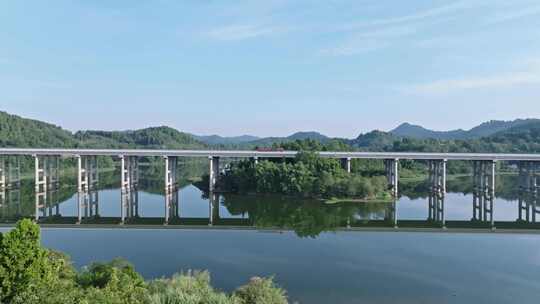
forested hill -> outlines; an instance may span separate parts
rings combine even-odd
[[[427,138],[428,139],[419,139],[408,137],[400,137],[387,132],[375,131],[360,135],[355,139],[346,141],[347,143],[357,149],[365,151],[383,151],[406,152],[419,152],[474,153],[540,153],[540,121],[533,121],[526,123],[517,125],[494,134],[476,139],[460,140],[447,140]]]
[[[77,144],[77,140],[73,137],[72,133],[52,124],[30,119],[23,118],[15,115],[11,115],[5,112],[0,112],[0,147],[61,147],[65,148],[70,147],[75,147]]]
[[[24,118],[4,112],[0,112],[0,147],[47,147],[70,148],[153,148],[182,149],[199,149],[206,148],[207,145],[198,141],[189,135],[168,127],[156,127],[130,131],[80,131],[74,134],[57,126],[39,121]]]
[[[540,153],[540,120],[515,120],[511,127],[493,122],[489,132],[499,129],[495,134],[473,139],[455,139],[449,140],[425,138],[421,139],[398,136],[389,132],[375,131],[360,135],[354,139],[332,139],[314,132],[307,132],[297,133],[291,136],[282,138],[274,138],[268,141],[261,140],[225,148],[245,149],[251,149],[257,146],[278,146],[283,143],[291,143],[290,148],[300,148],[308,142],[310,147],[320,143],[329,149],[344,150],[412,152],[474,152],[511,153]],[[222,145],[210,145],[201,142],[191,135],[166,126],[127,131],[79,131],[74,134],[55,125],[0,112],[0,147],[48,147],[71,148],[141,148],[164,149],[185,149],[224,148]],[[478,133],[486,132],[488,122],[483,128],[477,129]]]
[[[538,119],[517,119],[510,121],[500,121],[494,120],[483,123],[469,130],[464,130],[460,129],[448,131],[436,131],[427,129],[421,126],[404,123],[389,132],[393,135],[418,139],[428,139],[451,140],[466,140],[477,139],[494,135],[495,134],[518,127],[532,124],[540,122]]]
[[[82,147],[109,148],[138,148],[142,147],[152,149],[196,149],[205,148],[206,145],[198,141],[190,135],[169,127],[164,126],[160,127],[154,127],[130,131],[78,131],[74,136]]]

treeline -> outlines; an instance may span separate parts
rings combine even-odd
[[[295,159],[287,160],[262,160],[256,166],[252,161],[246,160],[231,164],[229,168],[222,175],[219,180],[218,188],[222,190],[242,193],[253,192],[271,194],[269,193],[283,194],[306,197],[337,198],[387,199],[389,195],[386,180],[383,176],[374,176],[369,178],[361,175],[349,174],[343,169],[339,161],[334,159],[321,158],[315,153],[303,151],[298,154]]]
[[[418,139],[413,138],[396,136],[386,132],[376,131],[361,135],[357,138],[352,140],[345,140],[346,143],[355,149],[367,151],[408,152],[431,152],[454,153],[540,153],[540,123],[535,121],[529,123],[520,125],[482,138],[465,140]]]
[[[5,112],[0,112],[0,147],[39,148],[143,148],[170,149],[202,149],[208,146],[196,140],[190,135],[168,127],[154,127],[137,130],[119,131],[79,131],[74,134],[57,126],[36,120],[22,118],[18,116],[9,114]]]
[[[65,303],[80,304],[170,304],[174,303],[199,304],[284,304],[288,302],[285,291],[277,286],[271,279],[255,277],[243,286],[230,293],[225,293],[211,287],[209,272],[189,272],[175,275],[169,278],[146,281],[135,270],[132,265],[121,259],[116,259],[107,263],[95,263],[78,271],[72,265],[69,259],[65,254],[43,248],[40,243],[40,231],[38,225],[27,219],[19,222],[15,228],[4,234],[0,234],[0,303],[19,304],[61,304]]]

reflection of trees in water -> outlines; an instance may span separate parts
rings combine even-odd
[[[247,213],[254,226],[261,228],[284,228],[294,230],[298,236],[305,237],[314,237],[325,231],[332,231],[338,228],[346,226],[348,221],[358,218],[370,218],[374,214],[380,214],[382,210],[386,208],[387,204],[381,203],[382,204],[372,203],[367,204],[357,203],[348,203],[326,204],[320,201],[285,198],[277,196],[249,196],[227,195],[224,200],[223,204],[232,215],[241,215]]]

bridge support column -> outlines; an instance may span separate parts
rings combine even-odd
[[[47,195],[49,191],[53,192],[58,189],[59,183],[59,156],[44,156],[34,155],[35,183],[35,221],[39,220],[39,210],[41,209],[46,213],[47,202],[48,204]]]
[[[209,200],[209,226],[211,226],[219,221],[220,217],[219,212],[219,208],[220,204],[219,199],[219,195],[214,193],[210,193]]]
[[[1,157],[0,155],[0,191],[5,191],[5,190],[7,187],[6,182],[7,184],[7,175],[6,177],[7,163],[5,157]]]
[[[351,173],[351,158],[344,158],[342,159],[341,160],[342,168],[348,172],[349,173]]]
[[[390,190],[391,189],[393,197],[397,198],[399,193],[398,191],[399,177],[399,170],[398,172],[399,164],[399,159],[388,159],[384,161],[386,174],[387,179]]]
[[[489,222],[492,228],[494,228],[494,222],[493,207],[495,196],[495,191],[496,165],[496,161],[490,161],[483,160],[481,161],[473,161],[473,220],[479,220],[483,222]]]
[[[219,157],[212,156],[208,158],[210,162],[209,171],[209,191],[211,192],[215,190],[219,177]]]
[[[177,184],[177,157],[166,157],[168,156],[164,157],[165,163],[165,193],[171,192],[176,190]]]
[[[170,218],[173,218],[178,216],[178,198],[179,196],[177,191],[167,191],[165,195],[165,216],[164,225],[168,225]]]
[[[527,222],[536,223],[537,218],[540,213],[540,187],[539,183],[540,167],[540,162],[530,162],[522,161],[518,163],[519,171],[519,219]],[[525,211],[525,218],[523,219],[523,211]]]
[[[97,157],[95,156],[77,156],[78,172],[78,192],[84,191],[88,191],[97,187],[98,179],[99,179]]]
[[[139,171],[138,156],[128,156],[120,155],[121,165],[121,188],[123,192],[128,192],[136,188],[138,184],[139,178]]]
[[[138,198],[138,191],[133,191],[129,190],[126,192],[122,192],[120,204],[121,208],[121,212],[120,214],[121,220],[120,224],[123,225],[127,219],[135,217],[139,217]]]
[[[445,212],[444,205],[446,193],[446,170],[447,160],[431,160],[428,162],[429,174],[429,181],[430,187],[429,192],[430,192],[428,204],[429,204],[429,209],[428,220],[434,221],[440,223],[444,229],[445,227]]]
[[[254,165],[258,165],[259,161],[259,157],[255,156],[257,157],[254,157],[252,158]]]
[[[446,196],[446,170],[447,160],[432,160],[428,162],[429,172],[430,192],[442,197]]]
[[[42,156],[34,155],[35,171],[35,184],[36,192],[40,192],[47,191],[48,188],[57,188],[59,181],[59,156]]]
[[[0,156],[0,191],[8,189],[15,189],[20,187],[20,161],[18,156]]]

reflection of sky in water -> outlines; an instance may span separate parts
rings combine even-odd
[[[199,189],[192,185],[188,185],[178,190],[179,194],[180,217],[207,218],[209,214],[209,200],[202,198],[202,193]],[[164,217],[165,211],[165,195],[150,193],[143,191],[138,191],[138,205],[140,217],[156,218]],[[103,217],[119,217],[121,208],[121,193],[120,189],[98,190],[99,215]],[[60,203],[59,207],[60,215],[68,217],[70,216],[74,217],[78,215],[78,194],[75,194],[68,199]],[[241,215],[231,215],[226,207],[221,204],[219,212],[221,218],[241,218]]]
[[[181,218],[208,218],[210,213],[210,203],[208,198],[203,198],[202,192],[193,185],[187,185],[178,190],[179,212]],[[156,186],[155,180],[147,184],[155,186],[152,194],[144,189],[138,191],[138,217],[143,218],[164,218],[166,209],[165,196],[159,193],[160,188]],[[473,194],[464,194],[460,192],[451,192],[446,195],[445,206],[445,220],[450,221],[470,221],[473,216]],[[399,220],[417,220],[422,221],[428,219],[428,198],[424,197],[412,199],[404,195],[397,201],[397,216]],[[119,218],[121,211],[121,193],[119,188],[113,189],[98,190],[98,207],[100,216],[106,218]],[[514,222],[518,219],[518,200],[507,200],[497,196],[494,202],[494,220]],[[71,192],[77,187],[71,184],[64,193],[64,199],[59,205],[59,213],[64,217],[78,217],[78,194]],[[359,205],[360,212],[353,215],[354,219],[363,221],[372,220],[382,220],[389,217],[389,211],[381,207],[366,207]],[[36,208],[32,206],[34,199],[32,182],[25,182],[24,191],[27,195],[24,202],[27,206],[23,210],[25,216],[33,216]],[[515,181],[517,177],[498,178],[499,184],[498,193],[504,193],[509,198],[516,189]],[[471,178],[463,178],[449,182],[449,189],[453,190],[458,189],[465,192],[471,191]],[[220,196],[219,217],[223,219],[232,218],[242,218],[242,214],[232,215],[222,202],[224,198]],[[17,206],[4,205],[0,209],[1,214],[13,213]],[[40,216],[45,217],[56,212],[56,208],[47,208],[46,212],[40,211]],[[257,200],[248,196],[247,200]],[[86,218],[84,208],[82,214]]]
[[[286,288],[292,300],[298,300],[302,303],[397,303],[429,303],[536,303],[540,293],[539,264],[540,244],[538,235],[488,234],[461,234],[370,232],[355,232],[323,233],[316,239],[297,237],[293,232],[275,233],[263,233],[256,231],[216,230],[141,230],[44,229],[43,240],[45,245],[68,253],[78,267],[97,260],[108,260],[120,256],[125,257],[147,278],[154,278],[189,269],[208,269],[212,274],[212,282],[216,287],[228,290],[245,283],[250,277],[257,275],[275,275],[277,282]]]
[[[288,290],[292,300],[298,300],[302,303],[397,303],[429,303],[512,303],[536,303],[540,293],[540,246],[538,235],[490,234],[462,234],[367,232],[319,233],[316,238],[300,238],[293,230],[280,233],[210,229],[197,230],[187,229],[177,230],[63,229],[43,229],[43,244],[70,254],[76,266],[81,266],[97,260],[108,260],[120,256],[128,258],[146,278],[158,277],[189,269],[210,269],[215,287],[229,290],[246,282],[249,277],[257,275],[275,275],[278,282]],[[209,218],[210,203],[195,186],[189,185],[179,189],[180,216],[188,218]],[[473,198],[471,194],[447,193],[445,205],[445,220],[472,220]],[[397,203],[397,212],[399,220],[426,220],[428,216],[428,199],[401,197]],[[163,218],[165,213],[165,195],[139,191],[139,216],[143,218]],[[103,217],[119,217],[121,205],[120,189],[99,190],[99,214]],[[494,216],[496,221],[515,221],[518,216],[518,201],[497,198],[494,203]],[[384,220],[388,210],[375,206],[359,207],[354,217],[359,220]],[[76,217],[78,212],[78,194],[68,194],[68,198],[59,205],[60,215],[67,217]],[[224,204],[219,205],[220,218],[232,218]],[[247,197],[247,206],[257,200]],[[30,215],[34,208],[25,208]]]
[[[447,193],[445,201],[445,216],[446,220],[471,220],[473,213],[473,196],[469,194],[455,193]],[[425,220],[428,216],[428,198],[412,199],[405,197],[401,197],[398,202],[398,218],[402,220]],[[497,197],[494,202],[494,217],[495,221],[515,221],[518,217],[518,202],[506,200]]]

